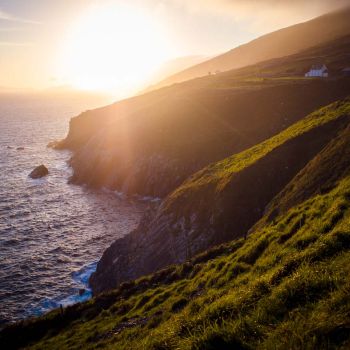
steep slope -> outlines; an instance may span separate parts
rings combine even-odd
[[[264,213],[264,217],[255,225],[254,230],[265,225],[274,220],[280,215],[287,212],[291,208],[303,202],[309,197],[329,192],[337,185],[338,179],[347,176],[349,171],[348,166],[350,155],[350,149],[349,145],[350,135],[350,127],[347,127],[340,135],[330,142],[324,150],[323,150],[311,161],[307,165],[269,204]]]
[[[165,79],[154,86],[153,88],[158,88],[166,86],[206,75],[210,72],[225,71],[238,68],[274,58],[286,56],[305,50],[307,48],[327,42],[346,35],[350,33],[350,25],[348,19],[350,15],[350,8],[346,8],[342,10],[324,15],[303,23],[298,24],[270,33],[238,47],[228,52],[184,70]]]
[[[13,349],[24,347],[31,349],[191,349],[349,349],[350,342],[350,157],[337,158],[337,174],[328,161],[342,152],[350,153],[350,130],[348,126],[318,154],[291,183],[300,188],[319,181],[319,174],[314,174],[313,169],[322,169],[323,178],[332,186],[315,195],[311,190],[299,203],[277,216],[272,223],[265,224],[245,239],[240,239],[226,245],[216,247],[178,266],[173,266],[136,281],[125,283],[113,292],[100,295],[88,302],[69,307],[62,313],[54,311],[40,318],[26,321],[3,330],[0,334],[0,348]]]
[[[170,264],[182,262],[200,252],[220,243],[226,242],[246,235],[249,228],[263,216],[264,209],[269,203],[292,179],[295,175],[350,123],[350,100],[340,101],[317,111],[273,137],[247,150],[216,163],[210,165],[194,175],[166,198],[153,216],[147,215],[137,230],[112,244],[104,253],[98,264],[96,272],[90,277],[90,283],[95,293],[116,287],[121,283],[150,273]]]
[[[190,175],[212,162],[217,161],[252,146],[277,133],[319,107],[345,97],[350,93],[350,79],[343,79],[337,75],[342,68],[347,65],[350,52],[350,36],[349,36],[290,57],[266,62],[250,67],[188,82],[122,101],[110,106],[87,112],[71,120],[68,137],[59,146],[75,150],[71,163],[75,172],[72,181],[98,187],[103,186],[124,191],[130,193],[163,197],[178,186]],[[320,57],[329,66],[333,78],[326,80],[305,79],[300,76]]]

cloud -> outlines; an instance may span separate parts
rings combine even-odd
[[[28,24],[40,24],[40,22],[32,20],[19,17],[15,16],[0,9],[0,20],[23,23]]]

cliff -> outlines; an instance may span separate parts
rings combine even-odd
[[[96,272],[90,277],[90,283],[95,294],[116,287],[125,281],[132,280],[174,263],[180,263],[215,245],[245,236],[250,228],[263,216],[266,207],[311,160],[335,138],[350,124],[350,104],[347,99],[345,102],[338,102],[315,112],[273,137],[247,150],[210,165],[191,177],[165,199],[153,216],[147,214],[137,230],[112,244],[105,252],[98,264]],[[324,185],[319,181],[318,188],[320,192]]]

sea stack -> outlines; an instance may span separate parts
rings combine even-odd
[[[49,173],[49,172],[45,165],[40,165],[36,167],[29,175],[32,179],[35,179],[43,177],[48,175]]]

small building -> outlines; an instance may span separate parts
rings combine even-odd
[[[328,69],[325,64],[321,64],[323,65],[312,65],[310,71],[305,74],[305,77],[328,77],[329,73],[328,74]]]
[[[342,75],[346,77],[350,77],[350,67],[347,67],[342,70]]]

